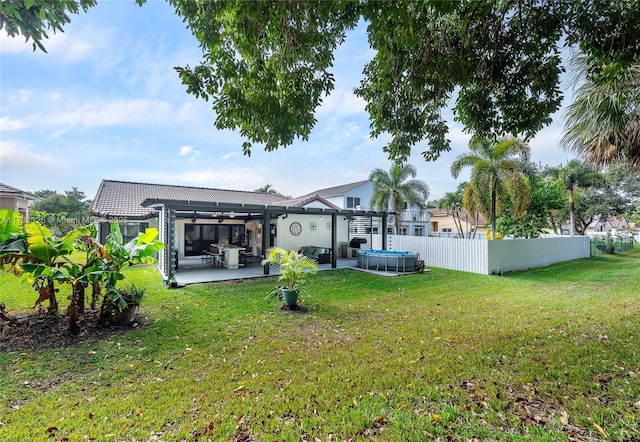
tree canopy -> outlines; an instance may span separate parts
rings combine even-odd
[[[485,138],[479,138],[473,137],[469,144],[470,152],[462,154],[451,164],[451,174],[456,179],[464,168],[471,167],[471,176],[469,184],[465,187],[464,196],[464,205],[467,212],[472,213],[478,212],[490,219],[491,227],[491,239],[495,239],[497,217],[506,207],[508,199],[511,203],[511,207],[515,216],[520,216],[526,209],[530,199],[530,188],[525,178],[530,156],[530,146],[517,139],[505,139],[495,142]]]
[[[41,190],[34,192],[41,199],[32,206],[31,218],[35,219],[58,234],[65,234],[82,225],[91,224],[91,209],[92,201],[87,199],[85,193],[74,187],[71,190],[65,191],[64,195],[52,190]]]
[[[429,146],[421,153],[427,161],[437,159],[442,152],[449,150],[448,126],[441,112],[452,104],[455,119],[464,125],[465,130],[481,138],[521,137],[526,141],[549,122],[561,103],[560,75],[565,69],[559,54],[564,46],[580,49],[589,63],[585,79],[604,85],[636,63],[640,54],[640,6],[637,0],[589,0],[540,0],[508,1],[439,0],[388,2],[373,0],[308,0],[258,1],[168,0],[199,41],[204,57],[198,65],[175,68],[190,94],[212,101],[216,128],[236,130],[247,139],[242,148],[250,155],[252,143],[262,144],[267,151],[292,144],[296,138],[306,140],[315,124],[315,111],[334,87],[332,68],[335,50],[345,40],[347,32],[360,24],[367,26],[368,42],[376,55],[364,67],[362,80],[354,93],[366,100],[371,123],[371,136],[391,135],[391,140],[384,148],[392,161],[405,161],[414,146],[426,140]],[[59,29],[68,21],[68,14],[93,5],[96,0],[66,0],[52,3],[43,0],[7,0],[0,3],[2,24],[10,35],[23,34],[40,47],[47,28]]]
[[[26,41],[32,41],[34,51],[38,48],[44,52],[47,52],[42,42],[49,37],[47,31],[64,32],[63,27],[71,21],[69,14],[78,14],[81,9],[85,11],[96,5],[96,0],[5,0],[0,3],[0,29],[4,29],[9,36],[23,35]]]
[[[640,58],[636,63],[617,72],[615,78],[608,81],[598,82],[593,79],[587,79],[577,89],[574,102],[565,109],[564,116],[566,129],[562,140],[564,145],[594,167],[602,167],[617,163],[623,163],[635,169],[636,172],[640,171]],[[580,72],[590,68],[585,57],[577,56],[574,62]]]

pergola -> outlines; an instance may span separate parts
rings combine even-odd
[[[334,252],[331,256],[331,268],[337,268],[337,220],[338,216],[381,218],[382,233],[387,231],[387,216],[394,213],[366,210],[270,205],[261,205],[238,203],[229,203],[205,201],[178,200],[155,198],[147,198],[142,203],[142,207],[150,207],[156,210],[158,214],[158,223],[160,234],[160,240],[165,244],[165,248],[158,258],[159,267],[167,281],[175,277],[176,263],[174,240],[175,236],[175,222],[178,217],[188,217],[192,214],[215,213],[218,219],[230,218],[250,220],[260,220],[264,232],[268,231],[272,219],[276,219],[280,216],[288,214],[309,215],[326,215],[331,217],[331,247]],[[267,250],[269,246],[269,235],[262,235],[262,251]],[[387,250],[386,235],[382,234],[382,249]],[[264,274],[269,275],[269,267],[264,265]]]

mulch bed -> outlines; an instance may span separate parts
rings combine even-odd
[[[99,310],[88,309],[80,315],[80,333],[74,335],[70,334],[66,315],[51,316],[43,312],[39,312],[10,316],[11,320],[0,320],[0,352],[6,352],[30,350],[63,348],[86,342],[93,342],[112,339],[134,329],[145,325],[144,319],[137,316],[132,323],[124,326],[117,326],[109,324],[99,324]]]

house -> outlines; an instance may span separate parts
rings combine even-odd
[[[622,231],[627,231],[631,228],[627,220],[623,217],[610,216],[603,220],[599,218],[591,222],[585,230],[585,235],[600,235],[609,233],[613,235]]]
[[[464,210],[427,209],[430,215],[430,224],[431,236],[458,237],[462,236],[467,238],[476,235],[486,235],[487,231],[486,226],[487,222],[482,215],[478,214],[477,217],[472,217]]]
[[[202,254],[213,244],[231,244],[248,249],[253,256],[263,256],[266,249],[276,246],[291,250],[297,250],[304,246],[313,246],[337,250],[339,243],[349,241],[349,221],[354,218],[381,218],[380,223],[386,228],[387,213],[353,208],[342,208],[316,193],[292,199],[272,194],[196,187],[103,180],[93,201],[92,214],[98,218],[99,238],[103,242],[108,234],[110,222],[117,221],[121,223],[125,239],[133,238],[147,227],[157,227],[160,233],[159,239],[165,244],[165,250],[159,255],[158,266],[166,281],[172,278],[175,273],[177,263],[181,257]],[[332,267],[336,267],[336,252],[331,259]],[[387,245],[383,238],[383,249]]]
[[[370,202],[373,191],[373,182],[365,180],[333,187],[317,190],[313,192],[341,208],[350,209],[372,210]],[[400,235],[425,236],[429,235],[430,217],[428,211],[422,211],[415,207],[405,207],[400,214],[401,224],[399,231]],[[369,219],[352,219],[350,230],[351,236],[358,236],[382,233],[381,223],[377,218]],[[387,234],[394,233],[394,217],[390,217],[388,221]]]
[[[29,222],[29,212],[32,204],[40,200],[40,198],[34,194],[8,185],[0,182],[0,208],[7,208],[19,212],[23,217],[25,222]]]

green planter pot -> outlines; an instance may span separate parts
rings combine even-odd
[[[293,306],[297,305],[298,297],[298,291],[289,289],[282,288],[281,290],[283,301],[285,306]]]

